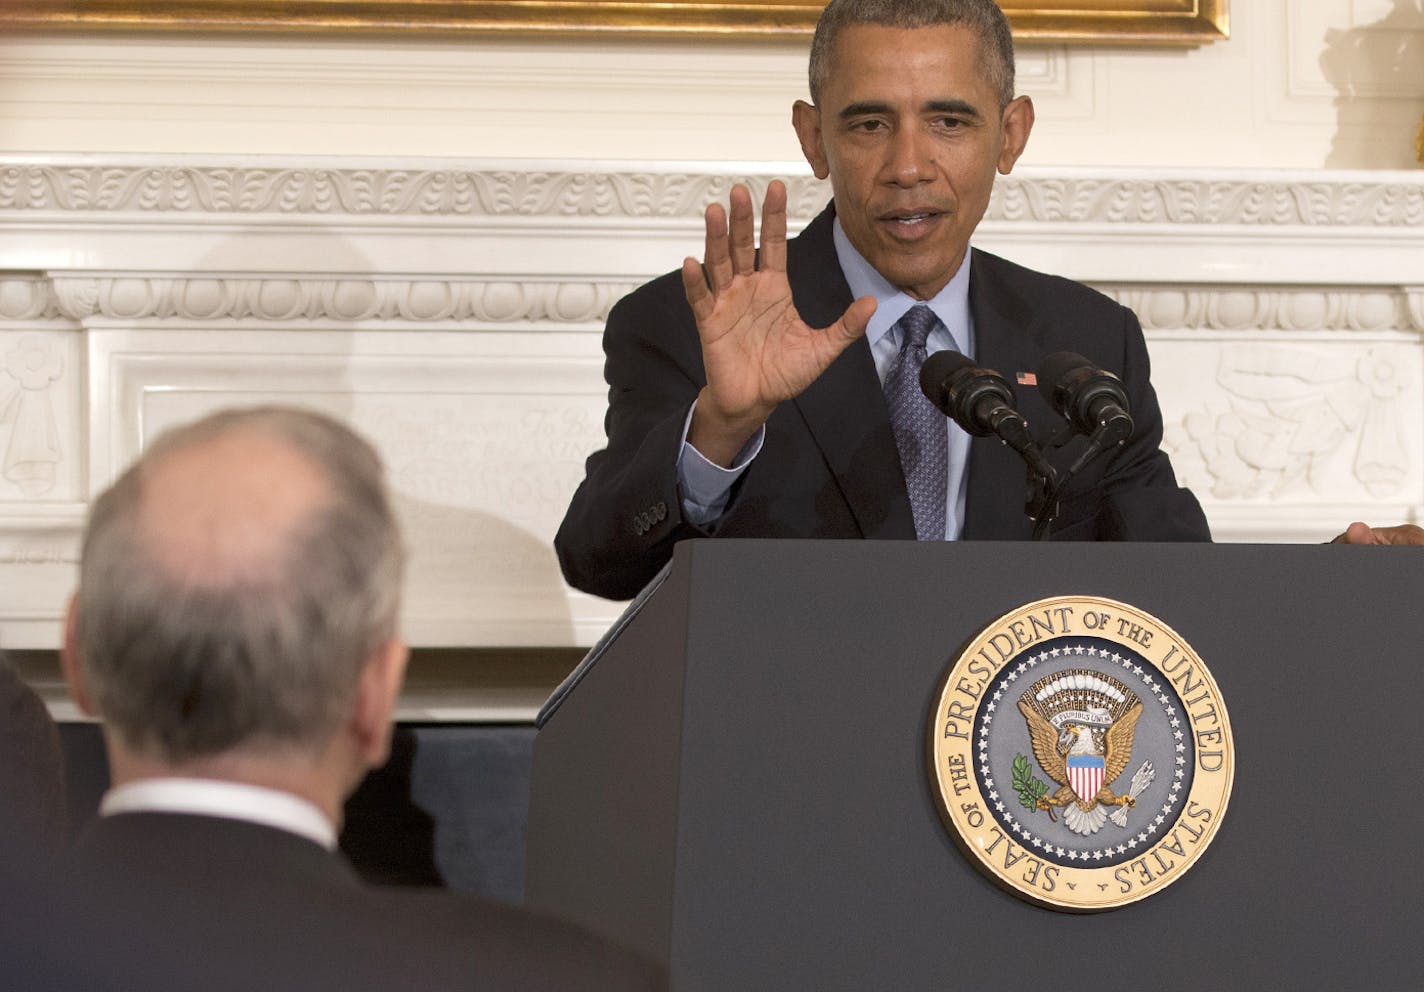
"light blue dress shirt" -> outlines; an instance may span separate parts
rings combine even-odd
[[[878,306],[867,327],[866,337],[881,384],[900,351],[900,333],[895,324],[918,301],[890,284],[851,244],[837,219],[833,226],[834,247],[853,298],[874,295]],[[686,441],[695,401],[685,420],[678,467],[684,517],[697,526],[711,529],[726,509],[732,486],[760,451],[766,434],[764,426],[753,435],[728,469],[711,462]],[[932,332],[927,341],[928,354],[952,348],[972,358],[974,351],[974,330],[968,303],[970,265],[962,264],[949,283],[927,303],[943,325]],[[962,532],[967,484],[969,436],[947,418],[948,460],[946,539],[956,540]]]

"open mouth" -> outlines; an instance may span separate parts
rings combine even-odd
[[[882,221],[888,225],[892,232],[900,236],[912,236],[921,231],[926,230],[943,215],[939,211],[929,210],[898,212],[882,216]]]

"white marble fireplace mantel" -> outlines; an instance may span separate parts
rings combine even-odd
[[[759,191],[774,176],[788,179],[793,223],[805,224],[829,195],[800,165],[504,161],[0,156],[0,647],[54,648],[87,503],[161,427],[222,405],[284,399],[333,410],[375,439],[388,460],[413,547],[406,627],[414,643],[431,646],[567,647],[592,643],[619,609],[563,586],[549,543],[588,452],[602,444],[601,324],[611,304],[631,287],[700,251],[702,208],[741,177]],[[976,244],[1031,266],[1085,280],[1135,307],[1146,326],[1173,459],[1224,540],[1323,540],[1357,517],[1383,522],[1418,519],[1424,506],[1424,174],[1038,169],[1002,178]]]

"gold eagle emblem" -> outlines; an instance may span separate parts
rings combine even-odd
[[[1034,755],[1042,771],[1060,787],[1054,793],[1037,796],[1036,806],[1054,819],[1053,809],[1063,808],[1065,825],[1081,836],[1096,833],[1108,818],[1106,808],[1125,807],[1113,815],[1114,822],[1126,827],[1126,810],[1135,806],[1136,797],[1154,777],[1150,761],[1135,774],[1129,792],[1117,793],[1110,787],[1123,773],[1131,758],[1135,729],[1143,707],[1137,696],[1114,677],[1089,670],[1070,670],[1043,677],[1023,693],[1017,704],[1027,723]]]

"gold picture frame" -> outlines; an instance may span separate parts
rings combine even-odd
[[[810,35],[824,2],[785,0],[746,0],[711,3],[694,0],[359,0],[176,0],[172,2],[133,2],[129,0],[5,0],[0,7],[0,30],[33,29],[306,32],[463,35],[470,34],[590,34],[674,37],[789,38]],[[1020,39],[1031,41],[1193,45],[1229,37],[1228,0],[999,0]]]

